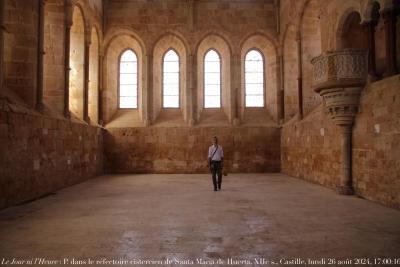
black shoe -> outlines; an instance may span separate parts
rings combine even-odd
[[[214,191],[217,191],[217,188],[214,188]]]

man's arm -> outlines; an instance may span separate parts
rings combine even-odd
[[[208,156],[208,168],[211,169],[211,154],[210,149],[209,147]]]
[[[224,155],[222,147],[222,145],[220,149],[221,149],[221,170],[223,167]]]

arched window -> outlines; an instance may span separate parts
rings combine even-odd
[[[120,56],[119,91],[119,108],[137,108],[138,99],[137,94],[138,90],[137,81],[138,70],[137,65],[137,57],[135,53],[131,50],[127,50]]]
[[[264,107],[264,65],[263,58],[260,52],[256,50],[251,50],[246,54],[245,61],[245,107]]]
[[[206,53],[204,61],[204,108],[221,108],[221,66],[220,58],[218,54],[215,50],[211,50]]]
[[[163,61],[163,108],[179,108],[179,57],[176,52],[171,49],[165,54]]]

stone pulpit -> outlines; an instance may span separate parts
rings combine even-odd
[[[341,163],[342,167],[340,184],[338,188],[338,193],[348,195],[354,192],[352,184],[351,169],[351,148],[352,130],[355,117],[358,111],[360,94],[367,80],[367,51],[356,49],[345,49],[337,51],[327,52],[315,58],[311,61],[314,67],[313,80],[314,90],[323,97],[326,110],[336,125],[340,127],[341,133]]]

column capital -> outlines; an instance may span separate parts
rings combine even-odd
[[[67,4],[65,7],[65,18],[66,26],[67,28],[71,28],[73,24],[73,6],[71,4]]]
[[[371,27],[376,27],[378,23],[378,20],[370,19],[372,20],[364,20],[360,23],[361,25],[362,26],[366,28]]]
[[[381,13],[381,17],[383,20],[385,25],[386,24],[391,23],[396,20],[396,14],[395,10],[391,9],[388,9],[382,12]]]
[[[395,15],[396,13],[396,11],[395,7],[387,7],[382,9],[381,8],[380,12],[379,12],[382,17],[385,16],[391,15]]]

